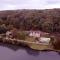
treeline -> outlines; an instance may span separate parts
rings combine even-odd
[[[48,32],[60,32],[60,9],[47,9],[43,10],[10,10],[4,11],[0,11],[0,27],[2,24],[6,24],[4,25],[9,29],[14,28],[12,27],[22,30],[40,30]]]

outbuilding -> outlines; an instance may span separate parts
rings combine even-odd
[[[44,37],[40,37],[39,41],[40,43],[44,43],[49,44],[51,39],[51,38]]]

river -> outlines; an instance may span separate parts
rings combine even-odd
[[[13,45],[0,43],[0,60],[60,60],[60,53],[55,52],[51,51],[35,51],[26,47],[22,47]]]

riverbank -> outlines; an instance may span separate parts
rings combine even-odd
[[[21,45],[25,47],[27,46],[28,47],[32,49],[32,50],[43,51],[47,51],[45,50],[49,51],[53,51],[60,52],[60,50],[58,50],[54,49],[52,45],[44,44],[43,44],[39,42],[27,41],[29,40],[25,41],[27,40],[21,40],[17,39],[13,38],[15,39],[9,38],[8,38],[0,36],[0,42],[11,44],[16,45],[22,46]]]

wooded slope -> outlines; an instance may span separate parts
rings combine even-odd
[[[12,26],[18,29],[25,30],[40,30],[48,32],[60,32],[60,9],[46,9],[44,10],[12,10],[0,11],[0,25],[5,24],[7,26]]]

